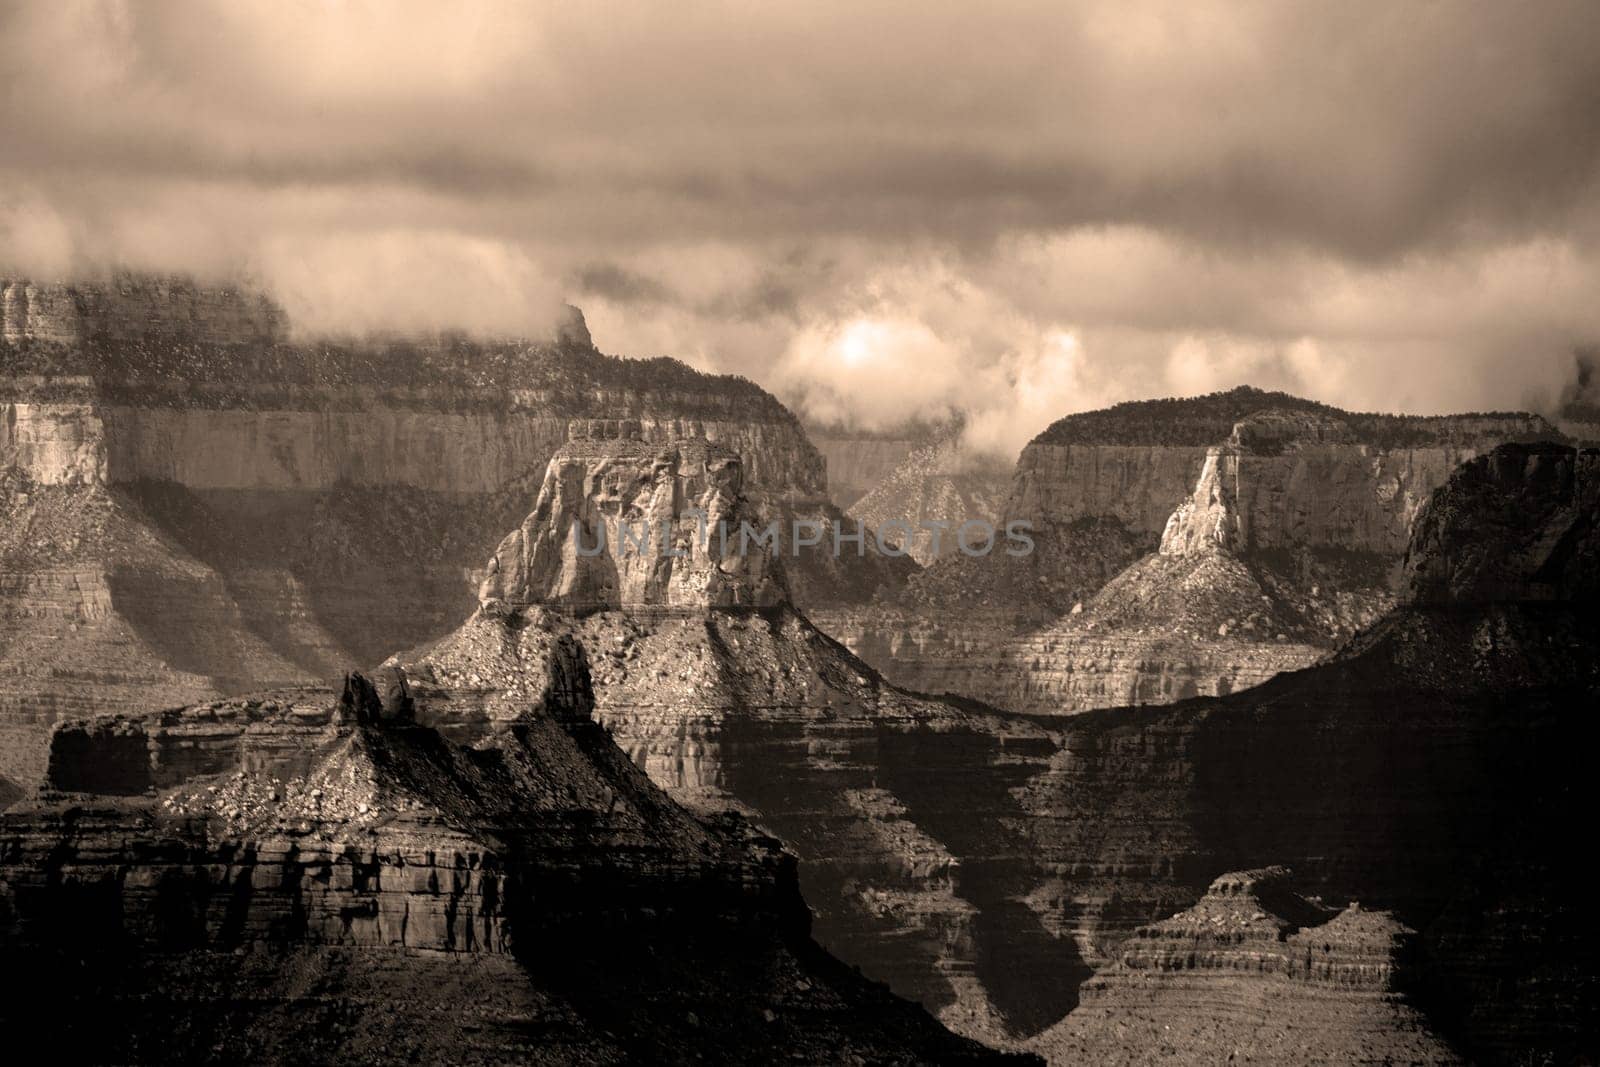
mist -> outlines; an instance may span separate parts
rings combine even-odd
[[[812,421],[869,429],[961,413],[969,447],[1005,456],[1058,416],[1119,400],[1258,384],[1357,409],[1431,412],[1557,404],[1576,378],[1573,352],[1600,341],[1600,8],[1584,2],[1541,4],[1537,19],[1504,5],[1348,3],[1310,11],[1266,3],[1103,3],[1053,6],[1000,3],[979,9],[821,3],[793,11],[699,3],[614,20],[600,8],[355,3],[20,3],[0,9],[0,263],[8,274],[54,279],[120,267],[252,281],[275,293],[299,333],[449,330],[542,334],[564,299],[582,307],[601,349],[633,356],[667,355],[760,381]]]

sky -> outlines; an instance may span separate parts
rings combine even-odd
[[[1056,417],[1114,401],[1257,384],[1357,409],[1426,412],[1547,406],[1575,381],[1575,352],[1600,341],[1600,11],[1592,0],[1345,0],[1320,4],[1232,0],[938,3],[434,3],[380,2],[76,3],[0,3],[0,271],[53,279],[124,267],[250,280],[272,289],[301,333],[460,328],[488,334],[542,330],[562,299],[581,306],[603,351],[666,356],[759,381],[809,419],[871,430],[961,413],[970,447],[1007,456]]]

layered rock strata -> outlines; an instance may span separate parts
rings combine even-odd
[[[900,692],[808,622],[789,600],[780,560],[761,552],[731,558],[700,543],[689,509],[763,520],[757,503],[740,492],[736,465],[715,449],[684,443],[673,460],[615,442],[603,448],[569,445],[552,460],[536,509],[502,547],[480,609],[467,624],[418,655],[396,657],[416,696],[418,716],[450,735],[466,738],[516,716],[536,695],[528,682],[555,643],[573,636],[591,651],[597,717],[650,777],[696,811],[740,809],[780,836],[801,856],[801,881],[823,945],[931,1009],[955,1029],[1000,1040],[1037,1031],[1070,1004],[1072,982],[1037,984],[1031,974],[1087,975],[1071,942],[1057,936],[1024,901],[1041,884],[1014,790],[1047,764],[1054,747],[1046,732],[1025,721]],[[670,557],[663,541],[582,562],[554,552],[572,518],[592,526],[662,510],[670,501],[683,555]]]
[[[1435,1034],[1405,994],[1416,934],[1389,914],[1353,904],[1342,910],[1328,909],[1293,893],[1287,869],[1276,867],[1220,875],[1193,908],[1138,930],[1125,942],[1117,959],[1084,985],[1081,1006],[1064,1021],[1029,1043],[1055,1063],[1210,1063],[1252,1061],[1288,1064],[1457,1064],[1463,1060]]]
[[[1226,697],[1183,701],[1168,708],[1108,709],[1063,720],[1054,766],[1028,783],[1024,798],[1041,855],[1057,878],[1043,906],[1097,966],[1119,959],[1133,929],[1193,903],[1219,872],[1276,863],[1290,865],[1307,892],[1385,910],[1418,932],[1415,1002],[1436,1030],[1475,1062],[1569,1061],[1593,1056],[1596,1021],[1589,989],[1600,970],[1600,947],[1583,918],[1589,893],[1583,867],[1570,848],[1595,797],[1583,762],[1598,738],[1591,710],[1600,696],[1600,629],[1587,606],[1600,588],[1594,519],[1600,515],[1600,454],[1556,445],[1504,446],[1461,467],[1423,508],[1406,562],[1403,604],[1323,663]]]
[[[48,791],[0,818],[0,934],[12,976],[0,1014],[12,1026],[81,1006],[95,1021],[55,1037],[58,1056],[101,1062],[507,1062],[687,1062],[708,1055],[744,1062],[781,1052],[802,1061],[945,1062],[995,1058],[826,956],[809,939],[792,858],[735,816],[701,821],[677,806],[640,774],[592,719],[583,649],[569,640],[552,650],[541,699],[468,750],[417,724],[403,682],[385,700],[359,675],[348,679],[343,696],[308,690],[207,704],[150,717],[121,716],[63,723],[54,734]]]
[[[1036,549],[1024,557],[947,558],[873,608],[826,611],[821,622],[897,682],[923,691],[959,693],[1014,710],[1045,714],[1226,693],[1314,661],[1390,606],[1412,518],[1458,463],[1504,440],[1561,436],[1540,418],[1520,415],[1421,417],[1354,415],[1280,394],[1243,389],[1190,400],[1146,402],[1065,418],[1024,449],[1001,518],[1030,524]]]
[[[446,633],[472,609],[472,574],[528,509],[550,456],[569,439],[633,440],[657,448],[699,437],[738,451],[744,476],[782,519],[843,520],[827,499],[825,464],[790,413],[749,381],[699,373],[671,360],[631,361],[600,354],[574,308],[551,339],[483,343],[457,338],[300,341],[289,339],[282,313],[258,294],[129,276],[94,285],[48,286],[13,280],[3,285],[4,329],[0,345],[0,505],[13,529],[52,525],[66,542],[81,545],[70,569],[38,569],[21,553],[0,568],[0,613],[17,622],[9,642],[0,636],[0,727],[36,768],[48,724],[58,716],[100,708],[157,707],[213,695],[327,677],[347,663],[369,663]],[[915,563],[816,548],[799,555],[788,579],[797,596],[823,604],[868,599],[881,585],[903,583]],[[118,564],[122,548],[103,545],[93,521],[68,530],[59,512],[116,511],[129,535],[160,544],[167,562],[148,568]],[[84,643],[137,650],[95,658]]]

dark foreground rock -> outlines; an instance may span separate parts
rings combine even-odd
[[[1099,967],[1124,959],[1134,930],[1195,904],[1218,873],[1278,864],[1293,868],[1300,890],[1337,904],[1356,900],[1417,931],[1411,1000],[1435,1031],[1474,1062],[1573,1062],[1596,1056],[1600,939],[1590,918],[1592,882],[1579,847],[1598,798],[1588,763],[1600,737],[1600,621],[1591,608],[1600,585],[1595,553],[1600,453],[1553,445],[1510,445],[1467,463],[1436,493],[1420,518],[1408,562],[1407,604],[1360,635],[1327,662],[1228,697],[1190,700],[1165,708],[1111,709],[1074,717],[1061,727],[1062,748],[1049,772],[1030,781],[1027,800],[1040,853],[1055,872],[1054,913]],[[1093,1007],[1092,985],[1070,1020]]]
[[[417,723],[404,685],[385,698],[355,675],[342,696],[310,689],[221,702],[161,714],[65,723],[54,734],[48,790],[0,817],[0,939],[7,965],[0,1014],[11,1033],[36,1032],[40,1019],[79,1019],[80,1025],[52,1028],[51,1053],[63,1062],[585,1063],[727,1061],[906,1063],[980,1061],[995,1055],[944,1030],[925,1013],[831,958],[813,943],[791,856],[736,815],[702,820],[679,807],[640,773],[593,719],[585,652],[569,640],[553,647],[540,697],[468,749]]]
[[[790,555],[705,541],[698,516],[763,525],[770,513],[745,491],[736,457],[705,442],[684,441],[664,452],[621,440],[569,443],[553,459],[528,517],[498,548],[478,611],[451,635],[392,662],[407,674],[422,720],[464,740],[516,718],[543,683],[542,665],[561,642],[575,639],[590,651],[597,717],[653,780],[694,811],[742,810],[797,851],[805,899],[815,911],[818,941],[964,1033],[998,1042],[1037,1032],[1069,1008],[1076,982],[1089,973],[1072,943],[1045,926],[1029,902],[1042,879],[1016,790],[1048,764],[1056,746],[1040,726],[978,706],[925,698],[896,689],[812,624],[789,598]],[[615,535],[620,526],[648,521],[671,535],[641,548]],[[606,551],[583,557],[573,549],[573,523],[584,546],[596,546],[604,529]]]

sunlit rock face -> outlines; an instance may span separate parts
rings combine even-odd
[[[1503,446],[1460,467],[1423,507],[1408,555],[1415,595],[1321,663],[1233,695],[1184,701],[1168,708],[1106,708],[1062,721],[1060,753],[1023,791],[1040,854],[1058,876],[1052,896],[1057,917],[1098,967],[1122,959],[1134,930],[1192,904],[1220,872],[1274,864],[1290,866],[1303,893],[1386,911],[1417,932],[1414,994],[1431,1027],[1476,1063],[1580,1060],[1594,1054],[1594,1003],[1577,992],[1591,981],[1600,947],[1580,919],[1592,889],[1570,848],[1596,798],[1583,762],[1599,739],[1591,710],[1600,694],[1600,630],[1587,604],[1596,589],[1594,452],[1539,444]]]
[[[682,441],[670,456],[625,440],[572,442],[552,460],[537,506],[500,548],[479,609],[467,623],[419,653],[394,658],[412,686],[420,719],[452,737],[470,739],[518,716],[538,695],[539,668],[559,641],[574,639],[588,649],[596,716],[624,751],[674,798],[697,811],[742,810],[783,839],[801,856],[800,878],[822,944],[964,1033],[1005,1042],[1042,1029],[1067,1009],[1076,978],[1088,974],[1071,944],[1046,927],[1028,902],[1041,884],[1013,791],[1047,764],[1054,747],[1046,732],[1025,721],[901,692],[812,625],[792,599],[784,579],[791,559],[762,551],[731,559],[691,546],[701,514],[765,526],[770,512],[742,479],[736,458],[703,442]],[[631,547],[586,559],[561,546],[575,521],[586,545],[597,528],[646,514],[666,523],[686,546],[681,558]],[[1066,976],[1047,984],[1027,979],[1038,972]]]
[[[495,550],[479,594],[481,602],[515,608],[546,604],[586,611],[625,607],[772,606],[785,597],[778,558],[781,531],[769,531],[761,514],[745,502],[742,460],[733,452],[702,441],[688,441],[658,448],[635,442],[580,441],[564,446],[550,462],[533,513]]]
[[[1276,867],[1228,873],[1217,878],[1196,905],[1167,919],[1139,928],[1123,945],[1117,957],[1084,986],[1081,1007],[1030,1044],[1055,1063],[1147,1063],[1158,1059],[1204,1065],[1240,1058],[1285,1064],[1364,1063],[1456,1064],[1464,1061],[1432,1028],[1406,995],[1407,983],[1413,979],[1415,933],[1388,913],[1353,904],[1339,911],[1295,894],[1290,871]]]
[[[1052,715],[1120,704],[1164,703],[1191,696],[1229,693],[1317,660],[1393,604],[1412,522],[1425,501],[1459,463],[1503,441],[1561,436],[1538,416],[1470,415],[1431,418],[1355,415],[1280,394],[1244,389],[1208,397],[1129,404],[1063,419],[1023,450],[1001,519],[1029,523],[1036,548],[1024,557],[947,558],[912,580],[904,592],[868,608],[825,610],[820,622],[898,683],[927,692],[952,692],[1016,711]]]
[[[106,478],[106,458],[103,445],[104,431],[98,412],[89,404],[43,404],[16,402],[0,404],[0,470],[25,472],[31,481],[40,485],[103,485]]]
[[[742,480],[785,520],[839,518],[827,497],[825,464],[792,415],[768,394],[743,379],[702,374],[672,360],[621,360],[596,351],[575,308],[547,339],[485,342],[458,337],[305,340],[293,338],[280,310],[259,294],[167,279],[129,278],[55,287],[11,278],[0,285],[0,515],[0,777],[31,785],[42,771],[47,727],[59,717],[107,709],[160,708],[268,686],[312,683],[446,634],[472,611],[486,560],[537,501],[549,461],[569,440],[628,439],[656,453],[691,438],[737,453]],[[836,603],[869,599],[884,584],[903,583],[914,562],[811,550],[793,561],[789,583],[801,602]]]

